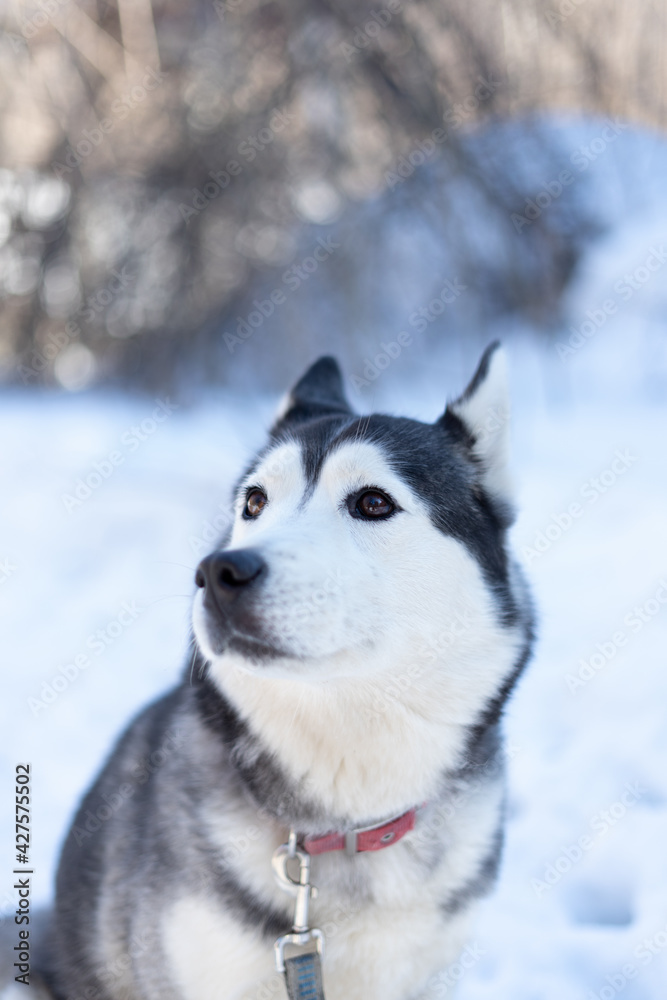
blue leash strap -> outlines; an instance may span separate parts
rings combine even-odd
[[[289,1000],[324,1000],[324,996],[322,980],[320,955],[317,950],[285,959],[285,979]]]

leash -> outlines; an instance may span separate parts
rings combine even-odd
[[[272,858],[274,875],[279,886],[295,898],[295,903],[292,932],[277,939],[274,945],[277,971],[284,974],[289,1000],[325,1000],[323,990],[321,964],[324,948],[323,934],[319,929],[309,928],[309,901],[317,896],[317,889],[310,882],[310,855],[297,847],[296,832],[291,829],[288,842],[277,849]],[[298,860],[299,870],[298,881],[292,878],[288,870],[288,864],[291,859]]]
[[[332,833],[319,837],[305,837],[299,846],[296,830],[290,830],[288,841],[277,849],[272,858],[272,868],[277,884],[295,899],[292,931],[277,939],[274,946],[277,972],[284,974],[289,1000],[325,1000],[322,979],[322,961],[324,953],[324,938],[321,930],[309,927],[309,902],[317,897],[317,888],[310,883],[310,870],[311,856],[332,851],[343,850],[350,857],[363,852],[380,850],[397,842],[415,826],[418,809],[415,808],[379,826],[372,826],[356,829],[346,833]],[[298,863],[298,877],[292,877],[288,868],[291,862],[294,873]]]

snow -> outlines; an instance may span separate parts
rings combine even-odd
[[[667,975],[667,729],[665,725],[667,624],[666,420],[667,342],[663,329],[667,305],[664,276],[659,267],[626,298],[613,285],[641,266],[667,233],[667,215],[647,212],[614,229],[591,249],[568,293],[566,326],[553,340],[540,343],[526,331],[506,330],[512,372],[514,456],[520,515],[512,537],[532,583],[539,614],[539,639],[534,658],[508,710],[506,730],[510,749],[507,840],[499,887],[482,908],[465,968],[455,966],[432,995],[443,996],[460,977],[460,1000],[614,1000],[663,1000]],[[3,734],[0,843],[13,843],[11,808],[14,765],[29,760],[33,769],[34,902],[49,902],[58,849],[77,800],[130,716],[177,679],[188,654],[188,616],[195,565],[222,522],[230,485],[262,437],[278,399],[226,393],[190,405],[116,395],[6,392],[0,401],[3,458],[0,485],[0,587],[5,677],[0,719]],[[365,394],[349,391],[354,402],[433,420],[472,369],[474,348],[457,345],[457,353],[398,357]],[[608,298],[618,307],[569,354],[558,350]],[[6,847],[0,911],[5,916],[16,907]],[[66,502],[80,478],[97,471],[100,482],[81,503]]]

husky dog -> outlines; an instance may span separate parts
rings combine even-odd
[[[49,985],[58,1000],[279,1000],[287,989],[274,961],[274,941],[300,927],[321,929],[327,944],[321,964],[326,1000],[425,1000],[443,993],[447,968],[465,949],[473,911],[494,882],[503,841],[503,784],[502,709],[529,657],[533,619],[527,589],[505,545],[512,512],[507,464],[508,406],[504,354],[496,343],[487,350],[468,388],[433,425],[386,415],[355,416],[345,398],[339,367],[331,357],[316,361],[285,399],[267,443],[238,483],[231,534],[197,568],[193,617],[196,657],[177,688],[149,707],[131,724],[81,806],[63,849],[58,875]],[[300,862],[287,893],[272,872],[272,855]],[[309,922],[295,918],[295,896],[311,897]],[[291,989],[292,996],[321,997],[319,983]]]

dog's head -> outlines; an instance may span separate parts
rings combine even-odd
[[[496,343],[486,351],[469,386],[433,425],[386,415],[356,416],[346,400],[339,368],[333,358],[321,358],[305,374],[286,399],[265,449],[257,456],[237,487],[233,528],[226,544],[203,559],[197,570],[194,627],[199,647],[214,671],[230,664],[253,673],[314,679],[363,674],[384,664],[456,657],[458,665],[478,659],[499,634],[515,624],[519,612],[504,540],[512,516],[507,472],[508,404],[504,353]]]

